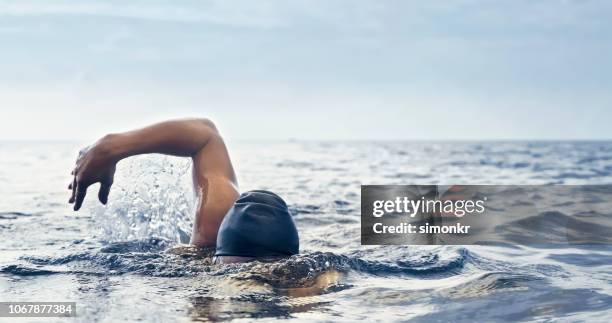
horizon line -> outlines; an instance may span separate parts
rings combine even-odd
[[[461,139],[434,139],[412,138],[399,138],[395,139],[387,138],[238,138],[226,137],[227,141],[248,142],[265,141],[288,142],[430,142],[434,143],[451,142],[541,142],[612,142],[612,138],[493,138],[475,139],[471,138]],[[32,143],[36,142],[41,143],[47,142],[52,143],[77,143],[85,141],[93,141],[91,140],[65,139],[8,139],[0,138],[0,142],[4,143],[15,142],[28,142]]]

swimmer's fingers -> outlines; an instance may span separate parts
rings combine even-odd
[[[70,198],[68,202],[70,203],[74,203],[76,195],[76,177],[77,176],[73,177],[73,182],[69,185],[69,189],[72,190],[72,193]]]
[[[77,183],[75,200],[74,211],[78,211],[81,207],[87,192],[87,185],[81,183]]]
[[[108,201],[108,195],[109,197],[110,190],[112,183],[101,183],[100,188],[98,195],[99,200],[102,204],[106,205],[106,204]]]

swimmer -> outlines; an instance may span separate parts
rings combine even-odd
[[[214,263],[244,262],[263,259],[274,259],[290,256],[299,253],[299,239],[296,227],[286,204],[279,196],[269,191],[257,190],[239,193],[238,184],[226,145],[215,125],[209,119],[188,119],[162,122],[143,128],[127,132],[106,135],[90,146],[80,151],[74,170],[72,171],[73,179],[68,188],[73,192],[68,202],[74,204],[74,211],[80,210],[90,184],[100,183],[98,198],[102,204],[106,204],[114,178],[117,162],[134,155],[156,153],[192,158],[193,182],[198,201],[190,244],[200,248],[215,247]]]

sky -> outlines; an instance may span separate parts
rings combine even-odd
[[[185,1],[50,1],[0,1],[0,140],[92,140],[110,132],[126,130],[169,118],[204,117],[212,118],[226,137],[239,139],[434,140],[612,139],[612,1],[478,0],[418,1],[371,0]]]

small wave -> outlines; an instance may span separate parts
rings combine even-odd
[[[50,270],[31,267],[26,266],[22,265],[17,265],[8,265],[0,268],[0,272],[11,275],[22,276],[32,276],[49,275],[58,273],[59,272]]]
[[[302,214],[315,214],[322,213],[321,206],[310,204],[293,204],[295,205],[290,205],[289,208],[290,212],[295,215]]]
[[[548,246],[554,247],[554,244],[571,244],[580,245],[592,243],[598,244],[611,242],[608,234],[612,229],[608,226],[602,223],[595,224],[595,223],[584,221],[557,211],[547,211],[522,219],[513,221],[496,227],[496,231],[503,237],[505,241],[521,244],[536,245],[544,248]]]
[[[450,275],[458,273],[464,267],[471,257],[470,252],[464,248],[460,248],[455,255],[447,258],[442,258],[438,253],[432,253],[418,254],[412,257],[398,257],[399,260],[394,261],[374,260],[366,260],[359,258],[353,258],[352,265],[353,269],[366,273],[378,275],[405,274],[422,276],[443,274]]]
[[[612,160],[612,156],[590,156],[586,157],[579,159],[577,163],[580,164],[585,164],[599,162],[608,162]]]
[[[594,267],[603,266],[612,266],[612,258],[598,253],[576,254],[578,253],[567,253],[563,254],[553,254],[548,256],[548,258],[564,263],[573,265],[582,266]]]
[[[299,161],[289,160],[288,160],[276,163],[276,166],[279,167],[298,168],[311,168],[315,166],[315,164],[310,162]]]
[[[57,256],[25,256],[19,259],[34,266],[13,265],[2,269],[16,275],[42,275],[60,272],[66,273],[75,272],[97,275],[102,274],[113,275],[132,274],[161,277],[173,277],[194,276],[206,274],[214,276],[227,275],[240,280],[246,279],[264,283],[277,288],[300,287],[309,286],[320,273],[331,271],[344,272],[355,271],[370,275],[382,276],[395,275],[417,275],[421,277],[429,275],[453,275],[461,270],[470,257],[468,249],[460,249],[455,255],[443,257],[435,253],[419,254],[404,257],[396,261],[369,260],[358,255],[339,255],[328,252],[319,252],[297,255],[272,262],[253,262],[229,265],[212,265],[212,251],[200,252],[195,247],[173,248],[168,251],[162,251],[171,243],[167,240],[156,238],[146,240],[112,243],[96,251],[89,250]]]
[[[107,274],[111,275],[134,274],[161,277],[173,277],[192,276],[209,271],[212,260],[210,253],[200,254],[185,252],[179,254],[175,252],[163,252],[173,242],[160,238],[149,238],[151,239],[111,243],[96,251],[86,251],[51,257],[47,256],[29,256],[21,257],[20,260],[39,266],[56,269],[62,272],[72,272],[76,271],[87,274]]]
[[[482,159],[479,161],[479,165],[484,166],[493,166],[497,168],[504,169],[515,169],[526,168],[531,166],[531,163],[527,162],[511,162],[499,160],[499,161],[488,159]]]
[[[475,277],[467,282],[461,284],[444,290],[441,292],[444,296],[452,298],[463,298],[482,297],[492,293],[503,291],[508,292],[526,291],[528,288],[527,283],[533,281],[543,279],[535,276],[519,274],[508,272],[493,272],[489,273],[484,273]]]
[[[568,172],[564,172],[557,175],[552,177],[552,178],[557,179],[590,179],[594,177],[607,176],[610,174],[607,172],[592,172],[586,173]]]
[[[40,216],[42,214],[38,213],[28,213],[18,212],[12,211],[14,212],[0,212],[0,221],[1,219],[12,220],[21,217]]]
[[[348,272],[352,270],[371,275],[381,276],[398,275],[403,274],[422,277],[429,275],[452,275],[461,270],[469,258],[469,252],[465,249],[460,249],[456,256],[446,260],[432,253],[427,259],[420,257],[395,261],[382,261],[370,260],[327,252],[316,252],[305,255],[298,255],[272,263],[259,263],[248,270],[241,272],[237,278],[255,280],[277,287],[287,287],[306,286],[321,273],[331,270],[342,272]]]
[[[111,243],[107,246],[104,247],[99,251],[105,253],[110,253],[145,252],[157,252],[162,251],[166,249],[175,243],[167,239],[154,237],[143,240],[137,240],[122,242],[117,242]]]

